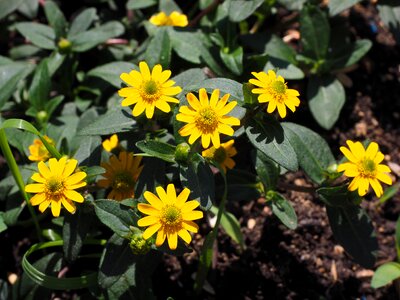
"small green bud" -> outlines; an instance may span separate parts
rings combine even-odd
[[[336,163],[332,163],[334,164],[329,165],[326,170],[330,173],[334,173],[338,171],[337,170],[338,165]]]
[[[266,201],[270,201],[273,200],[274,196],[275,197],[276,192],[272,190],[269,190],[266,194],[265,199],[266,197]]]
[[[58,46],[60,53],[64,54],[69,52],[71,49],[72,43],[68,40],[64,38],[60,38],[60,40],[58,42]]]
[[[142,233],[135,233],[137,234],[133,234],[130,241],[130,247],[134,255],[143,255],[149,252],[151,248],[152,243],[151,240],[146,240],[143,238]]]
[[[189,154],[191,149],[189,144],[188,146],[188,144],[184,142],[177,145],[175,152],[175,160],[179,163],[186,163],[188,160]]]
[[[43,123],[47,121],[48,116],[47,112],[42,110],[43,111],[39,111],[36,115],[36,119],[37,119],[39,123]]]

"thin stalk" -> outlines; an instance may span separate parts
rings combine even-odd
[[[196,275],[196,279],[194,287],[196,293],[200,292],[203,286],[206,279],[207,274],[211,265],[212,257],[212,251],[214,243],[217,237],[219,227],[224,210],[225,212],[225,208],[227,197],[227,181],[226,176],[223,170],[219,168],[224,181],[224,191],[218,210],[217,219],[215,225],[213,229],[206,238],[200,253],[200,261],[199,268]]]
[[[15,180],[20,191],[23,197],[26,202],[27,206],[33,220],[36,230],[39,241],[42,242],[41,229],[39,224],[34,210],[30,203],[29,195],[25,191],[25,185],[18,167],[9,145],[7,139],[4,129],[0,129],[0,147],[3,153],[5,159]]]

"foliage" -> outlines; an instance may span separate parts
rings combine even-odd
[[[197,1],[180,5],[172,0],[88,1],[71,4],[73,11],[62,1],[42,1],[0,0],[0,41],[14,37],[8,44],[1,42],[0,73],[0,148],[9,168],[0,182],[0,233],[23,222],[36,230],[38,242],[25,253],[22,263],[24,272],[15,288],[5,291],[15,298],[39,298],[52,290],[86,289],[93,297],[111,299],[153,299],[151,277],[163,253],[178,255],[193,251],[187,231],[197,232],[207,218],[194,222],[202,212],[186,213],[198,206],[205,215],[215,215],[213,227],[205,236],[199,255],[199,268],[192,285],[200,292],[206,280],[219,228],[223,229],[243,250],[246,246],[237,217],[226,209],[228,201],[251,201],[261,196],[281,223],[293,231],[299,225],[296,211],[283,192],[291,188],[316,195],[324,204],[334,236],[356,262],[367,268],[373,267],[378,246],[371,220],[360,205],[362,197],[348,188],[349,183],[338,170],[334,153],[321,134],[293,121],[295,117],[310,114],[323,130],[330,130],[341,117],[341,112],[346,103],[346,89],[339,79],[364,57],[373,44],[368,39],[354,40],[349,30],[337,27],[337,19],[343,10],[350,9],[357,1],[330,1],[329,6],[317,5],[312,1],[255,0]],[[284,42],[280,35],[290,25],[283,21],[280,30],[264,30],[267,19],[277,16],[278,7],[295,11],[296,20],[300,25],[300,40],[294,44]],[[392,262],[379,267],[371,285],[379,288],[400,276],[400,265]],[[398,34],[398,7],[382,1],[378,6],[384,22]],[[47,176],[42,164],[29,161],[29,146],[36,140],[37,151],[44,151],[52,158],[47,164],[52,172]],[[56,278],[60,269],[81,260],[92,261],[90,270],[81,265],[76,277]],[[296,186],[288,183],[284,174],[301,170],[312,187]],[[37,216],[36,204],[42,213],[51,202],[51,211],[59,201],[72,209],[62,209],[60,218],[52,218],[49,213]],[[229,155],[237,165],[227,168],[220,166],[229,154],[219,145],[233,139],[236,147]],[[102,141],[117,133],[117,144],[108,149],[102,148]],[[81,185],[71,181],[66,189],[62,182],[85,173],[85,183]],[[163,24],[179,26],[161,26],[150,17],[165,11]],[[115,189],[123,196],[128,188],[131,198],[116,199],[108,189]],[[166,235],[168,240],[179,237],[178,246],[162,246]],[[208,146],[214,146],[213,157],[201,156]],[[383,202],[398,190],[395,186],[383,195]],[[32,252],[40,252],[42,257],[32,263]],[[189,23],[181,22],[182,13],[187,13]],[[179,198],[190,191],[188,203]],[[178,187],[178,193],[167,188],[172,183]],[[73,164],[65,161],[78,163],[77,169],[67,171]],[[46,197],[46,208],[37,200]],[[357,159],[358,166],[364,166],[365,159]],[[76,211],[67,204],[75,200]],[[100,183],[102,178],[107,178],[107,187]],[[44,195],[31,197],[27,191]],[[124,152],[134,153],[122,158]]]

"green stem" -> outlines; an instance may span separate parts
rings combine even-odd
[[[217,219],[215,225],[213,229],[207,236],[202,247],[200,255],[200,259],[199,268],[196,275],[196,279],[194,287],[196,293],[200,292],[204,284],[209,269],[211,265],[212,259],[213,246],[215,241],[217,237],[219,227],[225,208],[227,196],[227,181],[226,176],[223,170],[220,167],[219,169],[224,181],[224,191],[218,210]]]
[[[12,174],[23,197],[26,202],[28,208],[33,220],[37,233],[39,241],[42,241],[41,230],[40,226],[33,208],[30,203],[29,195],[25,191],[25,185],[18,167],[9,145],[7,139],[4,129],[0,129],[0,147],[6,160]]]

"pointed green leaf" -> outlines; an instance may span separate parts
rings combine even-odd
[[[293,230],[297,228],[297,216],[295,211],[293,207],[289,201],[284,198],[281,194],[275,192],[273,197],[271,201],[272,210],[275,216],[277,216],[282,223],[289,228]]]
[[[45,14],[50,26],[53,28],[57,39],[61,38],[66,36],[67,22],[64,15],[57,5],[57,4],[51,1],[46,1],[44,6]]]
[[[84,10],[81,13],[75,17],[71,23],[71,25],[68,34],[68,39],[70,39],[76,35],[86,31],[90,26],[98,17],[95,8],[88,8]]]
[[[399,278],[400,278],[400,264],[395,262],[389,262],[380,266],[375,272],[371,281],[371,286],[376,289],[384,286]]]
[[[170,144],[158,141],[152,140],[144,140],[136,143],[136,146],[142,151],[149,155],[149,156],[159,158],[168,162],[174,163],[175,161],[175,149],[176,147]]]
[[[139,70],[139,68],[134,64],[127,62],[113,62],[103,65],[99,66],[91,70],[87,74],[87,76],[97,77],[102,79],[117,88],[121,88],[122,82],[123,82],[120,78],[122,73],[128,73],[134,70]]]
[[[52,50],[56,48],[55,41],[56,36],[54,30],[50,27],[42,24],[31,22],[20,22],[15,25],[15,27],[24,37],[32,42],[36,46],[42,49],[47,49]]]
[[[171,51],[172,49],[170,40],[166,28],[161,27],[157,30],[155,35],[152,37],[145,53],[145,59],[149,66],[152,67],[157,64],[161,64],[164,69],[168,68],[170,63],[171,57]]]
[[[307,89],[307,96],[312,114],[319,125],[326,129],[331,129],[338,119],[342,108],[345,102],[345,90],[339,80],[332,76],[318,77],[314,76],[310,78]]]
[[[47,102],[50,92],[51,86],[51,82],[46,58],[37,66],[29,91],[29,100],[32,105],[35,109],[39,111],[44,109],[45,105]]]
[[[269,116],[265,116],[262,121],[254,119],[249,120],[245,127],[246,133],[250,141],[255,147],[269,158],[285,168],[294,171],[298,170],[298,163],[296,154],[287,137],[282,127],[277,120]]]

